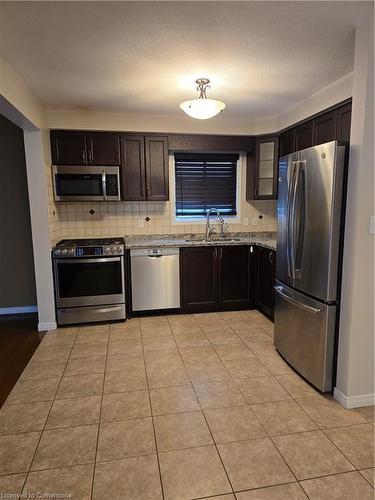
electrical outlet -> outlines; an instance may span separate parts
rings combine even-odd
[[[244,217],[243,222],[245,226],[248,226],[249,224],[249,219],[248,217]]]
[[[143,228],[144,226],[144,219],[138,219],[138,228]]]
[[[254,225],[254,226],[258,224],[258,217],[252,217],[251,222],[252,220],[252,225]]]

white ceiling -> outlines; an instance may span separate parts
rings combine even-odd
[[[263,117],[280,113],[332,82],[352,71],[353,62],[355,17],[362,6],[359,2],[110,2],[2,2],[2,52],[42,101],[50,108],[59,109],[178,115],[180,102],[196,95],[194,81],[198,77],[209,77],[213,83],[209,96],[226,101],[228,117]]]

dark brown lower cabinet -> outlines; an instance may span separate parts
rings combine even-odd
[[[222,309],[230,310],[237,309],[244,309],[250,307],[250,282],[252,278],[250,275],[250,269],[249,246],[227,246],[218,248],[219,254],[219,267],[220,275],[219,286],[220,304]]]
[[[257,246],[255,251],[256,269],[255,301],[256,307],[263,313],[272,319],[274,314],[274,291],[273,289],[275,277],[276,251],[259,246]]]
[[[206,247],[182,248],[180,253],[181,303],[182,312],[205,312],[223,310],[245,309],[251,307],[250,269],[249,246],[226,246],[224,247]]]
[[[218,281],[219,277],[218,272],[218,247],[198,247],[192,248],[188,248],[181,248],[180,255],[180,272],[181,294],[181,310],[184,312],[206,312],[218,310],[219,306]]]

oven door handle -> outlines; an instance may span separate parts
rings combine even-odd
[[[68,264],[76,263],[74,264],[87,263],[91,264],[93,263],[97,263],[116,262],[120,262],[122,258],[122,257],[108,257],[103,258],[83,258],[65,259],[63,258],[59,259],[55,259],[55,263],[56,262],[60,264]]]

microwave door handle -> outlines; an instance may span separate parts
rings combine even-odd
[[[103,199],[106,200],[107,200],[106,185],[106,175],[105,170],[102,170],[102,183]]]

